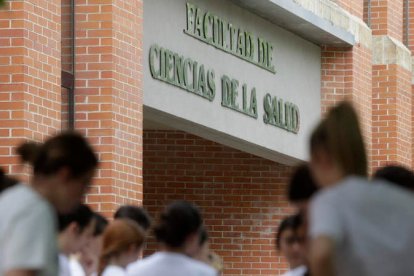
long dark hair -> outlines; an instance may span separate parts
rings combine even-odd
[[[312,134],[310,144],[311,154],[312,154],[321,149],[327,152],[337,163],[346,175],[350,175],[367,176],[367,158],[363,138],[361,132],[357,115],[351,104],[347,102],[342,102],[331,109],[325,118],[321,121]]]

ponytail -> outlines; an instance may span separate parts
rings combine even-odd
[[[19,146],[18,147],[16,151],[19,156],[20,156],[22,163],[26,163],[32,165],[34,165],[41,149],[41,144],[30,141],[24,143]]]
[[[33,166],[33,171],[34,175],[42,175],[46,176],[56,174],[61,168],[65,167],[68,168],[73,178],[80,177],[93,170],[97,167],[98,161],[97,157],[93,150],[85,138],[77,132],[67,131],[58,134],[50,138],[45,143],[25,142],[16,149],[23,163],[27,163]]]
[[[346,102],[342,102],[331,109],[325,118],[321,121],[312,134],[310,141],[311,154],[313,154],[319,150],[323,150],[330,155],[341,168],[346,175],[367,176],[367,158],[363,139],[359,124],[358,117],[354,109],[350,103]]]

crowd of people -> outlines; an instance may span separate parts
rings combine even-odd
[[[87,276],[91,275],[106,276],[131,275],[187,275],[214,276],[218,275],[220,268],[214,260],[214,254],[208,250],[208,236],[199,209],[189,202],[181,201],[173,202],[162,212],[159,222],[152,227],[151,218],[142,207],[126,205],[119,208],[115,213],[111,222],[81,202],[91,182],[98,164],[97,156],[85,138],[75,132],[63,132],[42,143],[25,142],[17,150],[23,163],[29,163],[33,170],[30,183],[21,183],[0,171],[0,217],[3,221],[0,225],[0,275],[13,276],[45,275],[50,276]],[[144,244],[151,228],[154,232],[156,238],[160,244],[160,251],[147,258],[142,259]]]
[[[0,170],[0,275],[11,276],[57,275],[64,276],[126,276],[219,276],[223,268],[219,257],[208,249],[208,232],[198,208],[190,202],[176,201],[166,207],[155,223],[142,207],[127,205],[119,207],[110,221],[81,202],[99,165],[97,155],[84,137],[76,132],[62,132],[42,143],[27,142],[18,147],[17,151],[23,163],[28,163],[33,170],[29,183],[20,183]],[[368,163],[364,144],[357,116],[351,104],[344,102],[332,108],[326,116],[313,131],[310,141],[310,161],[298,166],[293,173],[288,184],[287,197],[298,213],[285,218],[280,224],[276,232],[276,249],[285,256],[291,268],[285,275],[313,275],[322,276],[342,275],[363,276],[414,275],[414,262],[410,261],[414,246],[414,223],[409,219],[414,210],[414,175],[411,170],[394,164],[377,170],[372,177],[368,177]],[[143,259],[143,250],[151,231],[159,244],[159,251]]]

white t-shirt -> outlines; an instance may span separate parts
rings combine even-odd
[[[127,268],[128,276],[201,276],[217,276],[217,272],[208,265],[193,259],[183,254],[167,252],[158,252],[152,255],[134,263]]]
[[[334,240],[336,249],[335,256],[335,266],[337,270],[337,275],[350,275],[354,276],[367,275],[383,276],[398,275],[414,275],[414,263],[413,259],[414,251],[414,193],[386,182],[379,181],[371,182],[361,178],[351,177],[344,181],[319,193],[311,203],[310,218],[310,233],[312,237],[327,236]]]
[[[24,184],[20,184],[16,186],[8,189],[0,195],[0,275],[4,275],[5,272],[15,269],[39,270],[38,275],[45,276],[54,276],[58,275],[58,256],[56,226],[56,216],[53,208],[48,202],[30,187]]]
[[[126,276],[126,270],[121,267],[112,265],[110,265],[106,267],[102,273],[102,276]]]
[[[300,266],[296,268],[292,269],[284,274],[282,275],[285,276],[301,276],[305,275],[305,274],[307,271],[307,267],[303,265],[301,266]]]
[[[72,276],[85,276],[85,272],[82,266],[79,261],[75,258],[73,258],[73,257],[69,259],[69,266],[71,273]]]
[[[65,255],[61,253],[59,255],[59,276],[69,276],[73,275],[71,273],[69,261],[69,258]]]

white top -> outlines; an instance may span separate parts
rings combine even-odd
[[[126,270],[121,267],[112,265],[108,265],[104,270],[102,274],[102,276],[126,276]]]
[[[127,271],[128,276],[197,276],[217,276],[217,272],[208,265],[193,259],[183,254],[167,252],[157,252],[150,256],[136,262],[129,266]]]
[[[54,210],[50,204],[29,186],[20,184],[3,192],[0,197],[0,275],[4,275],[6,271],[17,269],[39,270],[38,276],[54,276],[58,275],[58,257],[57,244],[56,219]]]
[[[292,269],[284,274],[282,275],[285,276],[304,276],[307,271],[307,267],[303,265],[301,266],[300,266],[296,268]]]
[[[69,265],[71,273],[72,276],[85,276],[85,272],[82,266],[77,259],[76,259],[72,257],[69,261]]]
[[[69,276],[73,275],[71,273],[69,261],[69,258],[65,255],[61,253],[59,255],[59,276]]]
[[[393,275],[414,275],[414,263],[413,259],[414,251],[414,193],[408,191],[391,184],[377,180],[370,182],[361,178],[351,177],[333,187],[325,189],[317,195],[311,204],[310,217],[310,233],[312,237],[327,236],[334,240],[336,248],[335,257],[335,264],[337,271],[337,275],[351,275],[355,276],[364,275],[386,276]]]

